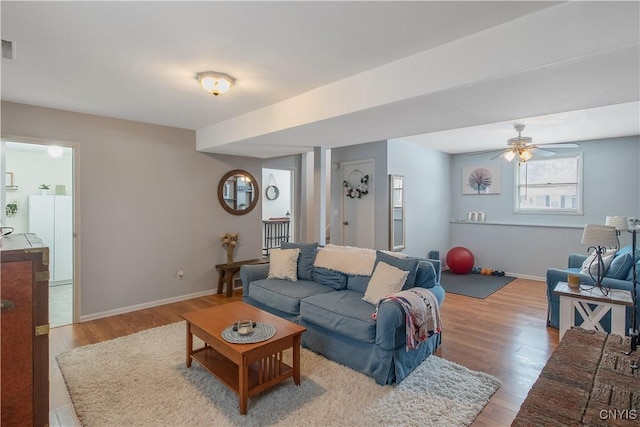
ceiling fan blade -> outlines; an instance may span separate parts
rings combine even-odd
[[[531,147],[530,150],[534,155],[545,157],[550,157],[555,155],[557,153],[535,146],[537,147]]]
[[[466,154],[469,156],[484,154],[492,153],[496,152],[500,152],[502,153],[506,151],[508,151],[511,149],[494,149],[490,150],[487,150],[474,152],[468,153]]]
[[[490,159],[491,160],[497,159],[498,158],[504,156],[505,153],[510,151],[512,150],[503,150],[503,152],[501,152],[495,156]]]
[[[550,143],[548,144],[535,144],[538,146],[542,146],[550,148],[578,148],[579,146],[578,144],[572,143]]]

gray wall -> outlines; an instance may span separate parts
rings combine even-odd
[[[579,141],[580,147],[575,150],[583,152],[584,202],[584,215],[515,214],[513,210],[514,165],[501,159],[489,160],[492,155],[469,156],[465,154],[451,155],[451,220],[466,218],[467,211],[486,211],[488,224],[468,224],[452,223],[450,247],[464,246],[473,251],[477,266],[503,270],[525,277],[544,278],[547,267],[566,267],[567,257],[570,252],[586,253],[587,248],[580,243],[583,226],[588,223],[604,223],[607,215],[640,216],[639,178],[638,163],[640,156],[640,139],[636,136],[593,141]],[[496,195],[461,195],[462,166],[490,164],[501,164],[501,193]],[[621,245],[630,243],[630,235],[626,233],[621,236]]]
[[[450,174],[449,155],[439,151],[401,140],[391,140],[388,147],[388,174],[401,175],[405,176],[406,232],[406,248],[402,252],[412,256],[426,257],[430,250],[439,250],[441,258],[446,254],[449,242],[449,228],[450,208],[448,200],[452,191],[449,180]]]
[[[230,169],[239,168],[246,169],[259,180],[261,176],[261,160],[240,157],[206,155],[195,151],[195,133],[191,131],[6,102],[2,102],[2,134],[47,140],[67,141],[77,147],[76,179],[80,217],[76,218],[80,255],[81,317],[85,319],[123,311],[136,306],[152,305],[159,301],[183,299],[187,296],[211,292],[217,282],[214,265],[225,260],[224,250],[220,247],[219,236],[226,231],[240,231],[240,245],[236,252],[237,260],[261,256],[261,218],[259,206],[247,215],[235,216],[226,213],[217,202],[217,186],[220,179]],[[184,269],[185,277],[179,281],[175,276],[177,269]]]
[[[217,280],[214,265],[224,261],[224,252],[218,240],[221,233],[239,230],[241,243],[236,253],[237,260],[258,257],[261,252],[261,223],[260,206],[245,216],[232,216],[219,206],[216,193],[219,179],[230,169],[245,168],[260,181],[262,160],[241,157],[206,155],[195,151],[195,133],[191,131],[12,103],[2,102],[2,135],[32,139],[66,141],[77,148],[76,181],[79,198],[78,245],[81,252],[81,317],[86,319],[211,292]],[[466,196],[461,195],[461,167],[489,162],[489,156],[449,155],[396,140],[333,149],[331,163],[374,158],[376,248],[388,249],[388,174],[398,174],[407,177],[407,254],[421,256],[431,249],[440,250],[443,260],[449,247],[461,245],[470,248],[476,257],[476,265],[508,271],[520,276],[542,278],[549,266],[564,267],[569,251],[586,252],[580,240],[584,223],[602,223],[607,215],[640,216],[639,175],[640,144],[638,136],[601,141],[580,142],[584,157],[585,199],[583,216],[522,215],[513,213],[513,165],[502,162],[502,191],[500,195]],[[470,209],[487,212],[489,224],[458,224],[449,221],[464,216]],[[300,155],[286,158],[264,161],[264,165],[302,168]],[[331,181],[331,206],[340,206],[343,191],[339,178]],[[332,242],[341,243],[339,218],[332,217]],[[174,278],[177,269],[184,269],[185,277],[181,280]],[[298,173],[299,189],[305,186],[303,173]],[[621,236],[623,245],[630,241],[629,234]]]

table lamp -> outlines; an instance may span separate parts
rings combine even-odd
[[[620,248],[620,244],[618,236],[620,235],[621,231],[626,231],[629,229],[628,225],[627,216],[607,216],[606,219],[605,225],[615,227],[618,243],[617,247]]]
[[[617,235],[619,235],[621,231],[628,231],[632,233],[632,249],[633,263],[632,270],[633,278],[632,297],[633,303],[632,308],[633,312],[632,317],[632,325],[629,329],[628,333],[630,338],[630,347],[629,351],[623,351],[623,353],[628,355],[637,350],[638,345],[640,341],[640,334],[638,330],[637,307],[637,289],[636,254],[636,237],[637,229],[634,218],[629,218],[622,216],[606,216],[606,225],[615,227]],[[631,366],[632,370],[635,370],[639,368],[637,362],[634,362]]]
[[[608,292],[603,288],[602,281],[605,271],[605,267],[602,255],[607,252],[607,248],[618,247],[618,240],[615,226],[595,224],[586,224],[584,230],[581,243],[589,246],[587,251],[593,250],[596,255],[589,266],[589,273],[592,279],[596,282],[596,286],[601,290],[605,296]],[[597,262],[597,277],[593,277],[591,266],[595,262]]]

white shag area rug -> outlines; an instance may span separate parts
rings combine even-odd
[[[500,385],[500,380],[487,374],[474,371],[432,355],[403,381],[396,386],[380,386],[368,377],[305,349],[301,351],[301,384],[296,386],[292,379],[249,399],[247,416],[239,415],[238,396],[194,362],[188,370],[185,365],[185,322],[178,322],[109,341],[77,348],[59,355],[57,359],[80,421],[85,426],[261,426],[269,425],[307,426],[467,426],[475,419]]]

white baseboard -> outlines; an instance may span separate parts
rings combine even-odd
[[[214,294],[216,293],[216,289],[210,289],[212,290],[203,291],[195,293],[159,300],[149,302],[101,312],[80,316],[80,322],[84,322],[111,316],[127,313],[144,309],[181,301]]]
[[[519,278],[532,280],[537,281],[546,282],[546,277],[533,276],[529,275],[525,275],[516,273],[506,272],[505,275],[514,277]]]

